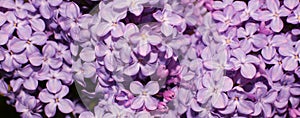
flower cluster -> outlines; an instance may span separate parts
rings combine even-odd
[[[111,117],[138,118],[142,117],[149,118],[209,117],[300,117],[300,70],[299,66],[300,56],[299,26],[300,22],[300,5],[299,0],[254,0],[244,1],[224,0],[220,1],[206,0],[96,0],[92,3],[99,3],[92,10],[72,2],[60,0],[7,0],[0,5],[0,93],[8,99],[7,103],[14,106],[17,112],[23,117],[57,117],[104,118]]]

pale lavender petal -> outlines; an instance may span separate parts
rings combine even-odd
[[[218,93],[212,96],[212,106],[219,109],[224,108],[226,107],[228,100],[228,98],[226,94],[224,93]]]
[[[145,87],[145,89],[147,93],[147,94],[152,95],[156,94],[157,92],[158,94],[159,89],[159,85],[157,81],[151,81],[147,83]]]
[[[52,93],[56,93],[61,90],[62,86],[62,84],[60,80],[56,79],[52,79],[48,80],[48,81],[46,85],[47,89]]]
[[[140,97],[136,97],[131,105],[132,110],[133,109],[137,109],[141,108],[144,104],[144,98]]]
[[[254,112],[254,107],[253,103],[252,103],[248,101],[242,100],[238,102],[240,103],[238,104],[237,105],[237,111],[240,113],[245,114],[249,114]]]
[[[142,65],[140,66],[142,74],[146,76],[149,76],[155,73],[157,65],[156,64],[155,62],[154,64],[150,64]]]
[[[54,102],[55,97],[53,97],[55,96],[51,94],[45,89],[44,89],[39,93],[38,97],[41,101],[45,103]]]
[[[50,103],[45,106],[45,113],[47,117],[52,117],[56,114],[56,110],[57,104],[53,102]]]
[[[104,58],[104,62],[105,66],[108,70],[112,72],[113,71],[116,69],[116,61],[114,55],[112,53],[108,53]]]
[[[137,81],[133,81],[132,83],[131,81],[130,87],[130,91],[134,94],[141,94],[144,87],[141,83]]]
[[[248,78],[250,79],[254,77],[256,73],[256,69],[254,65],[250,64],[243,64],[241,67],[241,75],[242,73],[243,77]]]
[[[83,48],[79,56],[80,56],[80,58],[84,61],[89,62],[93,61],[96,57],[95,58],[95,53],[94,49],[93,49],[90,47],[87,47]]]
[[[294,59],[290,57],[287,57],[283,59],[282,62],[282,63],[284,70],[291,71],[297,68],[298,64],[297,60]]]
[[[133,63],[133,64],[128,66],[124,68],[124,74],[131,76],[137,74],[139,72],[140,66],[138,63]]]
[[[276,50],[272,47],[266,46],[268,47],[263,48],[261,53],[264,58],[268,60],[272,59],[275,55],[276,54]]]
[[[278,17],[272,20],[270,25],[272,30],[276,32],[280,32],[282,30],[283,26],[283,21]]]
[[[296,7],[299,3],[299,0],[284,0],[284,5],[290,9],[292,9]]]
[[[57,103],[58,108],[61,112],[66,114],[72,112],[73,110],[74,105],[73,105],[72,101],[71,101],[68,99],[60,99],[58,105]]]
[[[27,89],[30,90],[35,90],[37,88],[38,84],[38,80],[35,79],[31,77],[28,78],[30,79],[25,79],[23,86]]]
[[[145,105],[148,110],[155,110],[157,107],[157,102],[154,98],[150,97],[146,97],[145,100]]]

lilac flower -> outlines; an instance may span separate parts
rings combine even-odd
[[[54,14],[53,9],[52,11],[52,7],[54,7],[59,6],[62,2],[62,0],[33,0],[32,3],[37,7],[38,7],[41,14],[45,19],[50,19]]]
[[[276,81],[280,80],[283,76],[284,72],[283,71],[282,61],[282,57],[278,55],[276,56],[271,60],[269,64],[274,64],[274,66],[273,66],[266,72],[269,77],[270,77],[272,81]]]
[[[31,29],[26,31],[29,31],[26,34],[19,36],[20,39],[14,43],[13,44],[12,46],[14,47],[12,50],[13,52],[18,53],[24,50],[27,50],[25,51],[27,55],[29,55],[34,52],[37,52],[38,50],[39,49],[35,46],[41,46],[45,44],[47,40],[48,37],[42,32],[34,32],[33,34]]]
[[[119,57],[119,51],[117,50],[116,49],[113,42],[111,43],[110,43],[106,45],[102,43],[99,43],[96,48],[96,55],[99,57],[104,57],[103,62],[104,60],[104,65],[108,70],[112,72],[116,70],[117,68],[117,64],[118,64],[117,62],[118,58],[116,57]]]
[[[254,112],[254,103],[245,99],[247,99],[247,97],[244,93],[244,91],[232,90],[228,92],[228,95],[230,99],[228,103],[228,104],[224,110],[219,110],[220,113],[225,114],[230,114],[236,111],[243,114],[248,115]]]
[[[31,28],[35,31],[39,32],[40,31],[44,31],[46,26],[45,22],[41,19],[41,15],[38,14],[34,16],[27,16],[29,17],[28,21],[30,24]]]
[[[257,51],[259,49],[263,48],[267,43],[268,42],[264,39],[268,38],[263,34],[255,34],[258,28],[258,25],[253,23],[248,23],[245,25],[245,29],[243,28],[239,28],[237,31],[237,37],[239,38],[243,38],[245,39],[241,41],[241,49],[246,52],[244,53],[248,53],[252,50],[253,51]]]
[[[227,50],[222,51],[221,49],[217,54],[213,54],[215,55],[210,59],[204,61],[203,63],[204,67],[205,67],[213,71],[213,73],[220,74],[224,74],[224,71],[227,70],[231,70],[233,68],[233,64],[231,63],[230,62],[228,58],[228,54]]]
[[[143,4],[148,3],[149,0],[117,0],[113,2],[116,3],[112,6],[119,9],[127,8],[125,9],[129,8],[129,11],[132,13],[137,16],[140,16],[143,10],[144,9]]]
[[[84,78],[90,78],[94,76],[96,72],[96,69],[94,64],[85,62],[85,63],[82,64],[80,59],[79,59],[73,63],[72,68],[72,69],[75,73],[74,78],[79,82],[80,82],[81,85],[85,87],[86,85],[84,81]]]
[[[228,102],[228,98],[225,92],[230,90],[233,86],[233,83],[231,79],[225,76],[220,75],[216,75],[216,76],[205,74],[202,80],[202,86],[204,86],[204,88],[200,89],[197,93],[197,101],[203,104],[207,103],[207,102],[211,101],[212,106],[215,108],[222,109],[220,108],[225,108]],[[220,77],[220,79],[214,79],[217,78]],[[216,81],[217,80],[219,81]]]
[[[295,46],[294,48],[292,45],[288,45],[288,44],[284,46],[281,46],[279,49],[279,53],[284,56],[286,57],[282,60],[283,68],[284,69],[288,71],[291,71],[297,68],[298,64],[299,60],[300,61],[299,57],[300,51],[300,42],[299,43],[299,40]]]
[[[153,12],[153,16],[157,21],[162,22],[161,31],[166,37],[171,35],[173,33],[174,27],[175,26],[177,26],[181,24],[182,23],[182,19],[179,15],[175,14],[170,11],[166,9],[162,10],[164,11],[160,11],[160,10],[154,13]]]
[[[54,69],[56,69],[62,66],[62,59],[56,58],[54,57],[55,53],[55,49],[52,45],[48,44],[43,47],[43,54],[38,53],[40,52],[35,52],[30,55],[29,56],[29,62],[34,66],[41,66],[42,64],[42,70],[46,72],[50,71],[49,70],[49,66],[50,67]]]
[[[220,32],[222,32],[228,29],[229,26],[234,26],[240,23],[240,19],[239,19],[238,15],[234,15],[236,14],[236,11],[234,7],[232,6],[227,6],[222,13],[222,11],[216,11],[212,13],[212,15],[215,20],[220,21],[217,25],[219,29],[217,30]]]
[[[39,98],[43,103],[47,103],[44,110],[47,117],[52,117],[54,116],[56,112],[56,110],[57,106],[59,110],[63,113],[69,113],[73,111],[73,106],[74,106],[71,100],[63,98],[69,93],[69,88],[66,86],[62,86],[60,90],[55,93],[50,93],[45,89],[42,90],[39,94]]]
[[[24,3],[24,1],[22,0],[15,0],[17,1],[10,0],[6,0],[8,1],[4,1],[1,5],[1,7],[7,8],[10,9],[14,9],[14,11],[15,15],[21,19],[23,19],[27,17],[28,15],[28,11],[31,12],[35,12],[36,10],[34,6],[30,3]]]
[[[251,93],[253,93],[256,101],[258,101],[255,104],[255,108],[253,114],[251,115],[256,116],[262,113],[263,111],[264,117],[272,117],[272,102],[273,104],[277,97],[277,91],[273,89],[269,90],[268,92],[267,87],[267,86],[260,82],[259,82],[255,84],[255,88],[252,89]]]
[[[259,13],[258,15],[257,11],[260,7],[261,6],[259,2],[259,0],[251,0],[248,2],[248,6],[246,6],[246,7],[240,16],[241,21],[247,21],[250,17],[256,20],[259,20]]]
[[[287,110],[284,108],[286,108],[289,101],[289,99],[291,95],[290,90],[293,84],[294,81],[295,83],[295,78],[291,75],[284,74],[282,78],[277,82],[276,83],[272,83],[271,85],[274,89],[278,91],[278,96],[275,102],[274,101],[274,106],[279,110],[281,109],[282,112],[282,108],[284,110]]]
[[[256,69],[254,65],[252,64],[258,64],[260,60],[256,57],[252,55],[246,55],[245,52],[244,52],[239,48],[232,51],[232,56],[236,57],[235,58],[231,58],[230,61],[233,62],[236,68],[237,69],[241,68],[241,74],[244,76],[242,77],[248,78],[250,79],[254,77],[256,73]]]
[[[104,109],[102,108],[98,105],[94,107],[94,115],[93,113],[89,111],[85,111],[80,114],[79,117],[80,118],[98,118],[103,117],[104,113]]]
[[[125,66],[124,70],[124,74],[128,75],[129,76],[136,75],[141,69],[141,73],[145,76],[149,76],[155,73],[157,65],[157,56],[159,56],[155,53],[151,53],[146,57],[139,57],[134,55],[136,54],[132,54],[132,63],[129,65]]]
[[[294,11],[293,9],[293,14],[290,14],[287,19],[287,22],[290,23],[295,24],[299,24],[300,22],[300,6],[298,6]]]
[[[151,32],[151,27],[149,25],[145,25],[145,27],[144,25],[139,33],[136,33],[131,35],[130,40],[133,44],[137,45],[137,51],[135,51],[141,55],[141,56],[145,56],[151,52],[151,45],[155,46],[161,43],[162,39],[160,36]]]
[[[16,111],[23,114],[20,115],[25,118],[42,118],[41,114],[39,113],[37,113],[41,111],[42,110],[38,110],[42,107],[38,105],[40,101],[34,97],[29,95],[25,95],[21,100],[17,100],[15,104],[16,108]]]
[[[8,23],[5,23],[2,27],[1,31],[4,31],[9,34],[9,36],[16,30],[17,30],[17,34],[19,35],[26,34],[29,29],[31,29],[26,20],[21,20],[16,17],[13,12],[9,11],[5,13],[6,18]],[[2,36],[5,36],[3,33]],[[6,37],[5,38],[7,41]]]
[[[203,22],[197,29],[198,32],[202,35],[202,39],[204,44],[208,45],[211,40],[210,38],[212,37],[213,33],[216,33],[217,29],[216,23],[214,22],[212,18],[212,14],[209,12],[205,14],[203,18]]]
[[[237,36],[236,38],[237,30],[234,26],[233,28],[228,28],[230,29],[223,34],[219,34],[214,36],[214,40],[219,43],[221,43],[221,44],[229,47],[233,49],[237,48],[240,45]]]
[[[234,7],[237,11],[244,10],[242,9],[246,7],[243,7],[247,5],[243,2],[241,1],[226,0],[222,0],[224,1],[214,1],[212,5],[213,8],[219,10],[219,9],[223,9],[227,7],[228,6],[234,6]]]
[[[68,64],[71,64],[72,62],[71,51],[70,53],[69,47],[63,44],[59,43],[52,43],[51,42],[52,46],[54,46],[56,50],[55,57],[56,58],[64,59]]]
[[[279,18],[282,17],[286,16],[291,13],[290,12],[287,8],[283,7],[285,6],[280,6],[280,4],[278,0],[266,0],[266,5],[269,11],[263,11],[261,14],[262,18],[260,19],[263,21],[267,21],[271,20],[270,26],[273,31],[275,32],[279,32],[281,31],[283,27],[283,23],[281,19]]]
[[[16,43],[17,41],[14,37],[13,39],[9,41],[7,46],[8,48],[8,50],[5,50],[5,60],[1,63],[2,67],[5,71],[10,72],[17,68],[18,68],[22,65],[20,64],[24,64],[28,62],[28,59],[25,53],[15,53],[11,50],[15,47],[13,47],[13,43]]]
[[[114,103],[115,104],[113,104],[109,106],[108,107],[108,111],[111,113],[105,113],[103,116],[103,117],[108,118],[123,117],[121,118],[128,117],[133,117],[133,111],[132,111],[129,109],[123,108],[125,107],[120,107],[119,105]]]
[[[111,30],[111,35],[114,37],[118,37],[122,36],[124,32],[123,33],[123,28],[125,27],[124,23],[118,21],[126,17],[126,11],[114,11],[112,7],[112,3],[113,2],[109,3],[102,8],[99,14],[104,21],[105,22],[100,22],[97,27],[97,35],[99,36],[103,36],[110,32]]]
[[[137,81],[135,81],[130,84],[130,89],[133,94],[138,94],[138,95],[134,100],[131,106],[132,109],[138,109],[145,105],[146,108],[150,110],[155,110],[157,107],[157,101],[150,95],[155,95],[159,90],[159,86],[158,82],[154,81],[152,81],[148,82],[144,87],[140,82]]]
[[[284,36],[280,35],[277,35],[273,36],[268,36],[267,38],[267,42],[268,42],[266,46],[263,48],[261,53],[264,58],[264,59],[268,60],[272,59],[275,56],[276,52],[276,47],[278,47],[283,44],[287,42],[288,42],[286,38]]]

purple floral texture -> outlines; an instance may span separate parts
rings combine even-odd
[[[283,17],[288,15],[289,13],[290,15],[290,10],[289,10],[285,7],[284,6],[280,6],[280,4],[278,0],[266,0],[266,5],[268,10],[266,11],[262,11],[261,14],[263,17],[262,16],[261,20],[266,21],[271,20],[270,26],[273,31],[276,32],[280,32],[282,30],[283,26],[283,22],[280,17]]]
[[[73,106],[74,106],[71,100],[63,98],[68,94],[69,90],[70,89],[66,86],[62,86],[59,91],[57,91],[54,93],[47,91],[49,90],[43,89],[39,94],[39,98],[42,102],[47,103],[44,110],[45,110],[45,115],[46,113],[47,117],[52,117],[54,116],[56,112],[56,110],[57,106],[59,110],[63,113],[69,113],[73,111]]]
[[[130,85],[130,90],[133,94],[137,94],[139,96],[135,97],[135,98],[132,105],[131,104],[131,108],[136,109],[138,109],[144,106],[148,109],[151,110],[153,110],[157,108],[157,100],[154,100],[156,99],[151,96],[154,95],[159,92],[159,86],[158,82],[152,81],[148,82],[144,87],[140,82],[136,81],[133,81]]]
[[[298,41],[295,46],[296,47],[294,47],[290,45],[281,46],[279,49],[279,54],[286,57],[282,60],[283,66],[283,68],[288,71],[291,71],[297,68],[299,60],[299,56],[300,50],[299,43],[300,45],[299,41]]]
[[[226,31],[227,30],[229,26],[234,26],[240,23],[240,18],[234,13],[236,13],[236,9],[232,6],[227,6],[222,13],[222,11],[216,11],[212,13],[213,18],[218,21],[221,21],[216,25],[219,27],[218,30],[220,32]]]
[[[240,69],[242,76],[246,78],[252,79],[255,75],[257,71],[256,72],[256,68],[254,64],[257,64],[261,61],[258,58],[252,55],[246,55],[245,52],[241,51],[243,50],[239,48],[237,49],[236,49],[232,51],[232,56],[235,57],[230,59],[232,63],[234,63],[236,69]]]
[[[245,91],[236,90],[232,90],[228,92],[228,95],[230,99],[227,106],[224,110],[220,110],[220,113],[225,114],[230,114],[234,112],[237,112],[243,114],[250,114],[254,112],[254,103],[248,100],[246,100],[247,98],[248,97],[244,94],[242,93]]]
[[[272,115],[272,105],[275,101],[278,94],[276,90],[272,89],[268,91],[268,90],[267,86],[260,82],[259,82],[255,84],[255,88],[249,93],[253,93],[253,96],[256,101],[257,101],[255,105],[255,110],[254,108],[253,116],[256,116],[262,113],[263,111],[264,117],[271,117]]]
[[[207,103],[207,102],[211,101],[212,106],[215,108],[221,109],[226,107],[228,102],[228,98],[225,92],[229,91],[233,87],[233,83],[231,79],[225,76],[219,75],[215,76],[211,75],[204,75],[204,77],[202,79],[202,83],[204,88],[200,89],[197,93],[197,101],[203,104]],[[217,78],[219,77],[221,78],[217,81],[214,80],[216,80],[215,77]]]
[[[157,12],[153,14],[153,16],[157,21],[162,22],[161,31],[165,36],[169,36],[173,33],[174,27],[175,26],[176,26],[180,25],[182,21],[183,21],[179,15],[175,14],[174,14],[170,11],[166,9],[162,10],[164,11],[157,11]]]

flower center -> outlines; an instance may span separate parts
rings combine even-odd
[[[55,102],[59,102],[59,99],[57,98],[55,98]]]
[[[231,40],[230,39],[226,39],[226,44],[230,44],[231,42]]]
[[[282,61],[278,61],[278,64],[281,65],[282,63]]]
[[[279,17],[279,15],[276,11],[276,14],[275,12],[273,16],[275,17]]]
[[[145,91],[143,91],[142,94],[143,96],[147,96],[147,92]]]
[[[295,59],[299,59],[299,56],[295,54],[294,57]]]
[[[26,40],[28,41],[25,43],[30,44],[31,44],[31,41],[30,40]]]
[[[227,24],[231,23],[231,21],[232,20],[228,19],[224,22]]]

